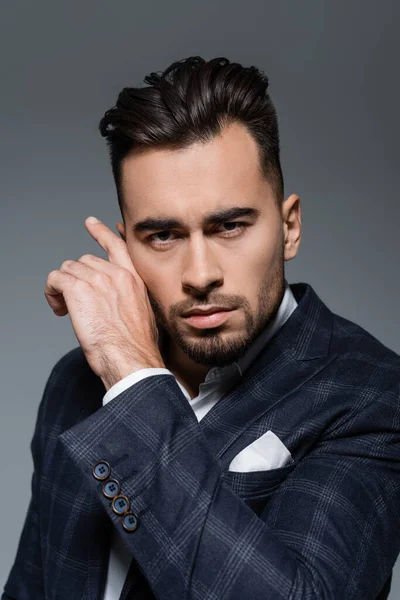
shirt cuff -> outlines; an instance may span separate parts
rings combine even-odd
[[[103,398],[102,402],[104,406],[115,397],[135,383],[143,379],[152,375],[162,375],[169,374],[174,376],[172,372],[165,368],[144,368],[130,374],[119,381],[112,386],[106,393]]]

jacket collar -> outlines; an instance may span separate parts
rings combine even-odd
[[[333,314],[316,293],[310,284],[304,283],[290,284],[290,286],[298,305],[282,329],[278,342],[290,352],[295,360],[310,360],[327,356],[329,351],[332,333],[333,318]]]

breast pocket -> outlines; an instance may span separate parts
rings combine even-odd
[[[225,471],[223,477],[230,487],[258,514],[264,509],[270,498],[279,488],[281,484],[286,478],[296,467],[296,461],[292,460],[289,464],[284,467],[261,471],[243,472]]]

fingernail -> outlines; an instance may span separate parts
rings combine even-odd
[[[98,219],[92,216],[91,216],[87,218],[87,221],[90,223],[96,223],[101,222]]]

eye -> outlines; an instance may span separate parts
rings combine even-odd
[[[245,227],[249,226],[250,224],[246,222],[226,222],[221,225],[224,226],[232,226],[239,225],[234,229],[230,229],[227,231],[222,231],[222,233],[228,234],[232,233],[234,235],[222,235],[226,238],[233,237],[237,237],[243,231]],[[168,236],[172,234],[169,230],[165,230],[150,235],[146,239],[154,246],[161,246],[165,247],[172,243],[173,240],[168,239],[161,241],[156,239],[156,236]],[[236,233],[239,232],[239,234]]]

